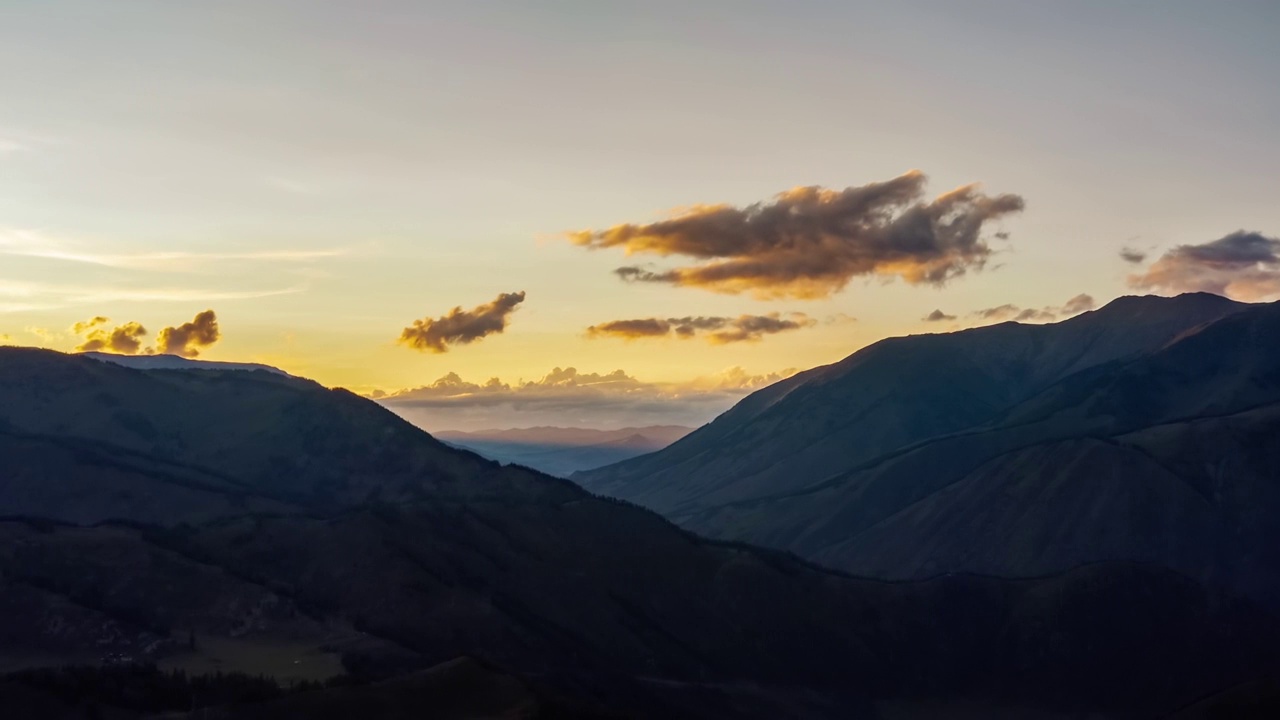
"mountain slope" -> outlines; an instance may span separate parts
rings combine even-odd
[[[797,491],[900,448],[991,422],[1015,405],[1065,377],[1096,366],[1154,351],[1190,330],[1248,307],[1213,295],[1193,294],[1170,298],[1122,298],[1100,309],[1054,325],[1003,324],[954,333],[894,338],[876,343],[833,365],[810,370],[751,395],[716,420],[660,452],[593,471],[575,474],[572,478],[590,490],[628,499],[677,518],[721,505]]]
[[[433,492],[452,496],[501,496],[510,492],[566,498],[575,493],[572,486],[516,469],[500,470],[496,463],[447,447],[377,405],[344,390],[327,390],[312,382],[289,377],[232,370],[199,372],[145,371],[45,351],[11,348],[0,352],[0,431],[95,445],[104,451],[145,456],[150,461],[221,479],[243,491],[310,508],[332,510],[374,500],[391,501],[426,497]]]
[[[902,584],[839,576],[777,553],[702,540],[648,511],[590,495],[569,483],[451,449],[366,400],[303,381],[258,373],[142,371],[47,352],[0,350],[0,417],[5,435],[40,447],[19,458],[23,467],[44,468],[43,481],[94,489],[103,504],[46,500],[37,519],[0,521],[0,659],[9,667],[92,660],[108,653],[193,669],[219,659],[221,668],[290,677],[296,661],[340,663],[367,676],[398,675],[469,655],[560,690],[646,716],[850,717],[882,705],[929,699],[1087,711],[1116,716],[1173,709],[1250,677],[1280,658],[1280,624],[1252,604],[1164,568],[1115,562],[1030,581],[956,575]],[[28,507],[31,484],[6,483],[14,464],[0,465],[0,515]],[[115,498],[110,489],[138,493],[140,486],[170,493],[151,505]],[[242,513],[231,499],[200,517],[200,504],[244,494]],[[108,520],[126,510],[131,523]],[[35,466],[39,452],[54,459]]]
[[[867,576],[901,579],[922,578],[945,572],[971,572],[1009,576],[1035,576],[1101,561],[1132,560],[1159,564],[1211,583],[1225,585],[1273,607],[1280,607],[1280,470],[1280,305],[1252,306],[1186,332],[1166,346],[1140,356],[1099,365],[1071,375],[1006,410],[987,423],[890,452],[798,489],[673,515],[681,523],[700,532],[789,550],[828,566]]]

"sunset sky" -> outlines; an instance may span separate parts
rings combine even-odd
[[[704,422],[743,392],[791,370],[829,363],[885,336],[947,330],[1000,320],[1061,318],[1124,294],[1211,290],[1251,301],[1280,298],[1280,57],[1275,40],[1280,4],[1270,1],[1001,2],[649,1],[287,2],[0,1],[0,342],[72,351],[134,322],[119,350],[186,352],[204,359],[269,363],[329,385],[394,395],[456,373],[460,395],[475,399],[491,377],[491,401],[462,404],[425,391],[419,411],[456,413],[429,425],[621,424],[636,421]],[[601,394],[556,395],[556,385],[619,387],[635,402],[588,413]],[[502,414],[548,396],[542,412]],[[196,316],[215,310],[218,335]]]

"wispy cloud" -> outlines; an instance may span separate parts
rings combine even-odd
[[[195,252],[175,251],[153,252],[96,252],[28,230],[0,229],[0,254],[48,259],[126,269],[149,270],[194,270],[206,263],[236,261],[283,263],[307,263],[348,255],[350,250],[343,248],[275,250],[232,252]]]
[[[0,312],[20,312],[108,302],[204,302],[253,299],[300,293],[306,290],[305,285],[274,289],[225,291],[213,289],[161,287],[93,286],[65,285],[6,280],[0,279],[0,299],[9,298],[9,302],[0,302]]]
[[[982,309],[969,314],[971,318],[1001,322],[1011,319],[1016,322],[1050,322],[1089,311],[1096,307],[1096,301],[1092,296],[1082,293],[1069,299],[1062,306],[1048,306],[1041,308],[1022,308],[1013,304],[1008,304]],[[940,310],[936,310],[923,320],[928,321],[954,319],[954,317],[942,314]]]
[[[0,156],[30,150],[29,146],[11,138],[0,136]]]
[[[817,321],[803,313],[794,313],[785,317],[776,312],[766,315],[741,315],[737,317],[704,316],[676,318],[648,318],[617,320],[587,327],[587,336],[591,338],[612,337],[627,340],[670,337],[685,339],[702,337],[712,344],[724,344],[759,341],[767,335],[814,326]]]

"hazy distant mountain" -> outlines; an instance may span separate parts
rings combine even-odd
[[[1157,567],[1110,562],[1028,582],[957,575],[912,583],[884,583],[831,574],[781,554],[703,540],[642,509],[591,496],[570,483],[449,448],[368,400],[287,376],[233,371],[158,374],[46,351],[0,348],[0,435],[9,445],[0,468],[0,515],[27,515],[0,523],[0,672],[37,664],[97,661],[107,655],[195,669],[245,670],[288,679],[352,671],[355,680],[398,675],[404,681],[361,690],[370,706],[388,709],[416,682],[471,701],[498,694],[517,705],[545,694],[521,694],[504,676],[575,699],[573,707],[603,706],[639,717],[853,717],[870,714],[930,717],[953,699],[968,708],[1023,707],[1020,717],[1051,717],[1066,711],[1121,717],[1162,713],[1247,680],[1280,659],[1280,625],[1269,615],[1209,584]],[[0,702],[58,703],[46,677],[0,676]],[[274,717],[315,717],[315,706],[357,701],[340,693],[288,700],[259,713]],[[500,671],[413,674],[469,655]],[[75,685],[105,705],[130,702],[113,682]],[[108,717],[136,717],[130,706]]]
[[[611,430],[600,430],[583,428],[540,427],[468,432],[446,431],[432,433],[435,437],[455,446],[465,448],[502,463],[522,465],[564,478],[574,472],[596,468],[662,449],[694,430],[684,426],[649,426]]]
[[[189,370],[194,369],[263,371],[288,376],[284,371],[264,364],[223,362],[190,359],[168,354],[146,355],[126,355],[98,352],[80,353],[85,357],[137,369]]]
[[[875,345],[836,365],[814,371],[786,388],[769,388],[664,452],[577,477],[587,486],[656,507],[696,531],[783,548],[833,567],[881,578],[921,578],[952,571],[1031,577],[1093,562],[1121,559],[1155,563],[1247,594],[1280,608],[1280,392],[1280,305],[1244,306],[1203,294],[1172,298],[1124,298],[1096,312],[1055,325],[1034,327],[1009,324],[940,336],[904,338]],[[749,444],[754,439],[755,473],[733,459]],[[741,469],[736,478],[715,467],[716,458]],[[786,427],[805,423],[811,435],[800,439]]]

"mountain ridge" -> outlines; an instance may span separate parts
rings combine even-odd
[[[280,678],[297,672],[293,659],[394,677],[469,654],[521,677],[537,677],[572,695],[611,699],[641,716],[702,717],[707,715],[848,717],[878,706],[934,696],[1117,713],[1176,707],[1234,684],[1279,657],[1280,622],[1245,599],[1163,567],[1111,562],[1033,581],[947,575],[925,581],[887,582],[834,573],[781,552],[702,538],[630,503],[594,496],[573,484],[449,448],[368,400],[301,380],[241,371],[182,373],[139,371],[49,352],[0,350],[0,423],[9,437],[34,442],[54,469],[35,480],[100,492],[82,505],[57,497],[33,509],[29,483],[0,483],[0,515],[38,515],[0,523],[0,635],[0,667],[26,667],[48,656],[81,662],[109,653],[187,667],[262,668]],[[155,499],[169,472],[200,479],[204,467],[217,469],[207,480],[220,487],[247,488],[281,506],[257,507],[251,497],[208,512],[206,495]],[[131,476],[113,475],[118,448]],[[1122,687],[1110,680],[1122,667],[1130,673]]]
[[[1265,513],[1280,511],[1273,463],[1280,460],[1271,440],[1280,430],[1280,305],[1241,306],[1210,323],[1189,322],[1186,329],[1164,328],[1170,339],[1137,356],[1123,356],[1070,374],[968,428],[892,448],[841,471],[795,482],[792,486],[702,506],[668,506],[667,515],[697,532],[785,549],[824,565],[871,577],[918,578],[946,572],[974,571],[1009,577],[1033,576],[1107,558],[1157,562],[1207,582],[1221,583],[1272,607],[1280,606],[1280,557],[1266,550],[1280,539]],[[1136,298],[1120,306],[1127,313],[1150,310],[1151,302]],[[630,498],[651,506],[640,492]]]

